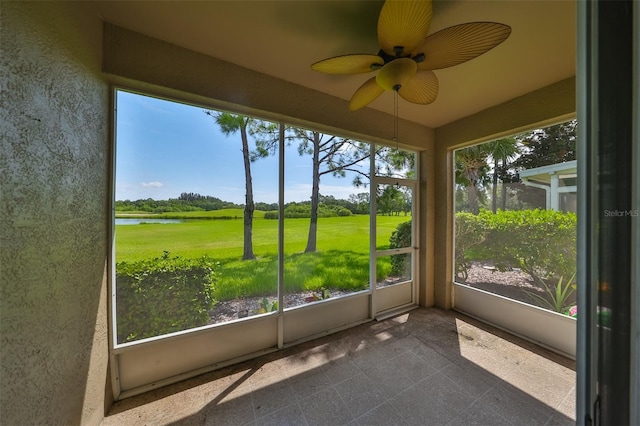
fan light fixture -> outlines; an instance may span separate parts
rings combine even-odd
[[[400,58],[388,63],[388,64],[383,67],[376,76],[376,83],[385,90],[390,91],[398,91],[415,76],[418,68],[416,63],[413,59],[407,58]]]
[[[408,102],[419,104],[430,104],[436,99],[439,88],[438,80],[432,70],[445,68],[463,63],[483,54],[500,44],[510,36],[511,28],[504,24],[489,22],[472,22],[449,27],[427,37],[432,17],[432,0],[386,0],[380,13],[377,30],[379,44],[381,48],[377,55],[365,54],[344,55],[326,59],[312,64],[311,68],[316,71],[331,74],[351,74],[366,73],[378,71],[377,75],[364,82],[352,96],[349,106],[350,110],[355,111],[369,104],[385,91],[393,91]]]

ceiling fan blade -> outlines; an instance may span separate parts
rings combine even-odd
[[[485,53],[507,39],[511,33],[511,27],[503,24],[490,22],[471,22],[449,27],[437,32],[426,38],[421,46],[412,53],[417,54],[424,53],[425,59],[417,65],[420,70],[430,70],[439,69],[461,64]]]
[[[438,94],[439,86],[438,80],[435,74],[431,71],[418,71],[414,77],[408,82],[403,85],[398,91],[398,93],[401,97],[409,102],[417,104],[429,104],[435,101]]]
[[[378,35],[378,39],[381,49],[388,54],[394,56],[406,56],[418,48],[428,34],[432,16],[432,4],[431,0],[386,0],[380,13],[377,29]],[[401,52],[398,47],[403,47]]]
[[[384,92],[384,89],[377,84],[375,76],[360,86],[353,95],[350,101],[349,108],[352,112],[362,108],[367,105],[373,101]]]
[[[311,65],[311,68],[316,71],[331,74],[354,74],[370,72],[381,67],[384,63],[384,61],[380,56],[364,54],[353,54],[351,55],[345,55],[329,58],[315,63]]]

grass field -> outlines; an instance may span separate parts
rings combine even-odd
[[[176,224],[162,224],[120,225],[116,226],[116,261],[135,261],[158,256],[165,250],[182,257],[199,257],[206,254],[215,258],[226,259],[241,258],[243,251],[243,220],[194,220]],[[320,218],[318,222],[318,251],[335,250],[359,252],[369,254],[369,216],[358,215],[345,217]],[[259,257],[277,254],[278,233],[276,220],[261,219],[257,214],[253,227],[253,239],[254,253]],[[306,245],[308,235],[309,219],[285,219],[285,251],[289,254],[303,251]],[[398,224],[411,219],[406,216],[379,216],[377,230],[377,247],[383,248],[389,245],[389,238]],[[212,212],[183,212],[179,217],[187,219],[201,216],[195,215]],[[165,215],[148,215],[149,218],[170,218]]]
[[[278,221],[263,219],[263,215],[256,214],[253,227],[253,249],[257,260],[241,261],[243,250],[243,224],[241,210],[218,211],[218,216],[234,217],[240,211],[239,219],[221,220],[193,220],[175,224],[116,225],[116,262],[132,262],[161,256],[164,251],[170,252],[171,256],[195,258],[207,255],[219,261],[219,282],[216,288],[216,296],[218,300],[257,295],[274,295],[277,282]],[[356,291],[367,288],[369,279],[369,215],[323,218],[318,219],[317,253],[303,253],[308,237],[309,219],[286,219],[284,236],[285,258],[285,291],[318,290],[322,287]],[[388,248],[390,235],[400,223],[410,220],[410,216],[378,216],[377,221],[377,248]],[[382,276],[389,271],[388,259],[380,259],[378,277]],[[179,214],[181,218],[190,219],[209,212],[187,212]],[[152,215],[153,218],[176,218],[175,213],[167,215]]]

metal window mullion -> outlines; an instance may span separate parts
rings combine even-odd
[[[596,24],[593,20],[593,2],[577,2],[578,18],[577,74],[576,85],[578,130],[577,171],[578,218],[577,235],[577,283],[578,287],[577,302],[581,313],[577,320],[576,391],[576,424],[586,424],[594,420],[593,409],[596,397],[597,359],[598,347],[596,321],[596,287],[598,259],[596,233],[598,207],[596,193],[597,189],[596,176],[598,168],[596,162],[597,156],[593,154],[594,132],[589,129],[593,119],[594,95],[593,56],[596,50],[593,46],[592,39]]]
[[[376,264],[377,259],[376,252],[377,226],[377,220],[376,216],[377,206],[377,186],[375,174],[375,158],[376,146],[372,142],[370,145],[370,191],[370,247],[370,289],[371,293],[370,300],[370,318],[375,318],[376,312],[377,265]]]
[[[419,228],[420,230],[419,216],[417,213],[417,209],[420,204],[420,198],[418,186],[418,179],[415,180],[412,186],[411,201],[411,221],[412,225],[411,234],[411,242],[412,250],[411,255],[412,277],[412,303],[417,304],[419,295],[418,293],[419,287],[417,280],[419,276],[419,270],[418,253],[419,247],[417,235]],[[419,155],[416,159],[416,172],[417,178],[419,178],[418,174],[420,169],[419,160]]]
[[[278,348],[282,348],[284,343],[284,319],[283,315],[284,307],[284,207],[284,196],[285,168],[285,142],[284,140],[285,126],[284,122],[279,122],[279,144],[278,149],[279,159],[278,210],[278,272],[277,276],[278,316],[278,323],[277,336]]]

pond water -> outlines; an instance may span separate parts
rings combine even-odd
[[[184,221],[177,219],[160,219],[138,218],[115,218],[115,225],[138,225],[143,223],[164,224],[172,224],[181,223]]]

